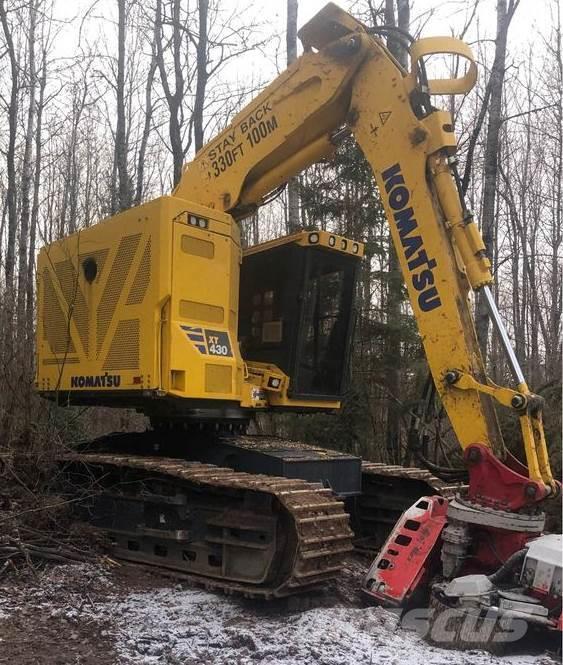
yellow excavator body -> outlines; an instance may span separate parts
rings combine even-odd
[[[165,196],[119,214],[43,248],[38,259],[39,291],[38,360],[39,390],[48,392],[56,389],[62,393],[84,390],[94,393],[113,392],[119,400],[119,394],[165,391],[175,395],[199,398],[210,394],[218,398],[231,400],[242,395],[243,365],[237,344],[238,276],[241,255],[239,231],[229,215],[169,196]],[[191,328],[212,330],[219,343],[205,342],[204,354],[189,339],[185,330]]]
[[[142,205],[45,247],[38,258],[38,388],[44,395],[70,397],[73,403],[130,405],[163,419],[186,415],[223,419],[248,416],[251,410],[269,408],[322,410],[338,407],[344,383],[325,378],[339,371],[343,376],[350,341],[353,294],[325,277],[332,268],[316,268],[317,276],[303,272],[301,281],[290,286],[300,298],[316,278],[315,299],[306,305],[312,310],[333,290],[340,287],[340,312],[326,311],[313,322],[309,311],[291,312],[279,305],[290,283],[277,282],[277,305],[252,311],[249,316],[272,317],[260,322],[262,347],[245,356],[239,323],[240,302],[262,296],[249,286],[239,295],[240,236],[235,222],[251,214],[269,193],[307,166],[332,154],[343,132],[353,134],[374,172],[434,383],[462,448],[479,442],[503,458],[505,451],[493,403],[518,409],[530,476],[554,490],[541,419],[493,302],[492,317],[507,348],[516,382],[516,389],[496,387],[487,376],[479,348],[468,299],[470,291],[481,289],[490,297],[491,267],[476,222],[461,198],[455,170],[457,145],[451,115],[430,105],[431,94],[466,94],[476,82],[476,68],[470,48],[454,37],[420,39],[410,46],[411,69],[405,72],[378,37],[331,2],[299,32],[305,52],[244,109],[187,164],[173,195]],[[453,79],[427,79],[424,61],[434,54],[452,54],[468,63],[465,72]],[[315,248],[330,253],[351,253],[339,243]],[[146,266],[150,266],[146,298],[138,303]],[[272,272],[267,260],[254,276],[258,283]],[[85,266],[96,264],[96,277],[88,283]],[[269,339],[277,322],[283,333]],[[179,404],[175,399],[191,400],[193,405]]]
[[[338,409],[340,395],[292,399],[290,379],[276,364],[243,359],[239,343],[239,288],[242,257],[239,226],[230,215],[174,196],[164,196],[121,213],[41,249],[38,262],[38,388],[43,395],[58,395],[62,404],[70,396],[71,403],[131,406],[152,414],[176,418],[201,415],[203,407],[211,407],[210,418],[245,418],[245,410],[272,407],[299,409]],[[333,261],[355,266],[363,254],[363,244],[326,232],[302,232],[248,249],[248,261],[268,253],[267,265],[272,268],[272,255],[290,246],[295,252],[323,254],[325,269],[338,273]],[[284,283],[271,290],[261,288],[269,280],[265,275],[247,290],[254,303],[250,318],[255,317],[250,334],[271,347],[287,345],[289,322],[275,302],[283,297]],[[347,294],[345,330],[349,332],[352,293]]]

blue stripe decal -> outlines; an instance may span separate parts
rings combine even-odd
[[[201,352],[199,353],[206,354],[206,348],[204,345],[196,344],[196,348]]]
[[[204,342],[204,336],[199,334],[189,333],[187,335],[190,340],[196,342]]]

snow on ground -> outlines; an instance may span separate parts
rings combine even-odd
[[[355,607],[340,603],[299,612],[290,612],[283,603],[261,603],[232,598],[160,579],[156,582],[142,573],[134,579],[123,580],[99,566],[81,565],[49,568],[39,580],[9,589],[0,587],[0,662],[23,663],[44,661],[28,659],[5,661],[1,660],[4,620],[12,614],[31,612],[29,620],[33,622],[36,613],[69,626],[69,631],[91,631],[94,624],[103,627],[98,634],[108,655],[96,662],[120,665],[250,665],[258,662],[267,665],[539,665],[555,663],[547,656],[514,656],[496,657],[481,651],[451,652],[428,645],[416,633],[401,628],[396,615],[379,607]],[[67,662],[90,662],[85,659]]]
[[[483,652],[454,653],[429,646],[414,634],[397,627],[396,615],[377,607],[359,609],[343,607],[313,609],[294,615],[261,617],[256,611],[245,611],[239,604],[203,591],[162,589],[154,593],[134,593],[111,607],[121,619],[118,635],[118,649],[124,660],[144,665],[155,663],[213,663],[219,665],[262,663],[269,665],[314,665],[366,665],[371,664],[448,665],[452,663],[479,665],[498,663],[525,665],[542,662],[539,658],[519,656],[508,660],[495,658]]]

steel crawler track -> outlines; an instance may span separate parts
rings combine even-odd
[[[74,478],[81,476],[100,490],[88,506],[89,517],[94,525],[106,532],[112,541],[116,557],[161,566],[178,572],[208,587],[257,598],[283,597],[314,588],[339,574],[345,554],[353,549],[349,517],[342,504],[330,490],[319,488],[303,480],[250,474],[203,463],[171,458],[102,453],[75,453],[64,457]]]
[[[406,467],[381,463],[362,461],[362,493],[358,500],[355,518],[357,535],[370,541],[372,548],[376,549],[382,546],[403,512],[422,496],[437,494],[449,499],[463,487],[460,483],[448,483],[437,477],[427,470],[415,467]]]

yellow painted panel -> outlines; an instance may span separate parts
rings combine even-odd
[[[181,249],[185,252],[200,257],[210,259],[214,259],[214,243],[212,242],[191,236],[186,235],[182,235],[181,242]]]
[[[221,307],[193,301],[185,300],[181,300],[179,304],[179,313],[181,317],[192,320],[220,324],[224,322],[224,309]]]
[[[221,365],[208,363],[205,367],[205,391],[212,393],[230,393],[232,384],[232,368],[228,365]]]
[[[119,322],[108,353],[103,366],[103,370],[107,370],[138,369],[140,360],[140,319],[120,320]]]
[[[97,377],[109,371],[115,374],[116,380],[111,387],[118,390],[142,390],[159,386],[160,378],[157,362],[161,350],[160,336],[163,326],[159,326],[160,310],[170,290],[171,242],[171,227],[161,222],[169,217],[168,210],[169,198],[165,197],[126,211],[53,243],[41,251],[38,258],[38,368],[37,377],[40,390],[81,390],[84,386],[76,385],[76,376]],[[93,260],[97,268],[94,279],[88,280],[84,267],[87,259]],[[89,388],[106,392],[99,404],[112,404],[112,398],[102,385]],[[135,380],[140,374],[143,378],[141,384]]]

